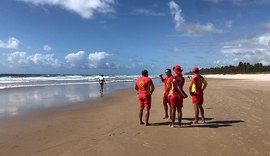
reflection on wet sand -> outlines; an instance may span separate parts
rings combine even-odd
[[[73,85],[59,86],[37,87],[20,88],[14,89],[10,89],[0,90],[0,116],[14,116],[19,115],[23,113],[28,112],[40,110],[47,108],[59,107],[60,106],[67,105],[78,102],[88,101],[97,98],[103,97],[105,93],[99,93],[99,86],[96,84],[91,84],[87,85]],[[130,87],[132,86],[132,83],[121,83],[123,84],[115,83],[110,84],[106,84],[104,88],[104,92],[108,93],[113,90]]]
[[[102,92],[100,92],[100,97],[104,97],[104,93]]]

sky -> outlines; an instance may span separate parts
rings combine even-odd
[[[0,73],[17,74],[102,74],[109,75],[140,74],[142,69],[147,69],[150,75],[164,73],[165,68],[171,68],[175,65],[180,65],[186,73],[196,66],[202,68],[229,65],[237,65],[240,61],[254,63],[270,64],[270,0],[140,0],[0,0]]]

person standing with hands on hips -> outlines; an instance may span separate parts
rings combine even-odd
[[[206,88],[208,84],[206,80],[199,74],[199,69],[198,67],[194,67],[192,70],[194,74],[194,75],[191,80],[189,86],[189,92],[192,97],[192,102],[194,106],[195,116],[195,120],[194,118],[193,124],[198,124],[199,112],[200,112],[202,119],[202,123],[205,123],[204,111],[203,106],[204,98],[203,100],[204,93],[203,93]]]

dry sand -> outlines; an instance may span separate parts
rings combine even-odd
[[[41,156],[63,155],[112,156],[121,156],[176,155],[243,155],[247,156],[262,155],[270,155],[270,104],[269,100],[270,96],[270,82],[261,82],[251,81],[208,79],[209,85],[205,93],[205,102],[204,106],[208,124],[191,125],[187,124],[192,120],[193,114],[193,110],[190,97],[184,101],[183,116],[185,125],[181,128],[170,128],[166,120],[161,119],[163,116],[163,107],[161,103],[162,95],[162,87],[157,88],[153,96],[152,107],[150,119],[151,126],[148,127],[139,125],[137,114],[138,108],[136,94],[133,89],[128,89],[115,92],[99,100],[94,101],[90,103],[76,104],[71,106],[58,108],[50,111],[35,113],[21,117],[9,118],[2,118],[0,121],[0,156],[26,156],[30,155]]]
[[[214,74],[210,75],[205,75],[206,78],[224,79],[239,79],[244,80],[259,81],[270,81],[270,74],[228,74],[224,75],[220,74]]]

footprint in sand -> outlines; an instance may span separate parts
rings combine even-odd
[[[149,144],[150,143],[145,142],[142,144],[144,147],[151,148],[153,147]]]

